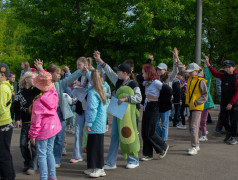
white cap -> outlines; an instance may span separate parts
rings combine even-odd
[[[158,64],[157,68],[162,70],[163,69],[167,70],[167,65],[165,63],[162,63]]]
[[[189,64],[189,65],[186,71],[187,72],[192,72],[196,70],[198,70],[199,72],[200,68],[196,63],[193,63]]]

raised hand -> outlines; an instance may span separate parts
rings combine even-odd
[[[210,66],[209,57],[207,56],[205,56],[205,64],[208,68]]]
[[[43,61],[39,60],[41,59],[37,59],[34,61],[34,65],[38,71],[44,70],[43,69]]]
[[[177,48],[175,47],[173,51],[173,58],[175,63],[177,63],[179,61],[178,52]]]
[[[65,66],[64,69],[65,72],[68,73],[70,71],[68,66]]]
[[[98,51],[94,51],[93,55],[94,59],[102,65],[104,62],[101,58],[100,56],[100,52]]]
[[[149,55],[148,60],[149,58],[152,62],[154,59],[153,55]]]

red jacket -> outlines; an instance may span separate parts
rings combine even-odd
[[[209,69],[213,76],[222,80],[224,74],[225,73],[221,72],[216,71],[210,64]],[[235,92],[232,97],[232,98],[229,103],[232,105],[235,103],[238,97],[238,78],[236,79],[235,88]],[[237,72],[235,69],[233,73],[237,73]]]

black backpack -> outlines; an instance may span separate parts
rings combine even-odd
[[[171,103],[172,93],[173,93],[172,89],[169,85],[165,84],[163,84],[162,89],[161,88],[159,99],[158,99],[160,112],[165,112],[172,109],[172,101]]]

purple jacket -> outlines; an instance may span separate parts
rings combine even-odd
[[[48,139],[54,136],[62,129],[61,124],[56,111],[58,106],[58,102],[59,100],[58,95],[55,89],[53,87],[52,89],[42,95],[37,99],[33,102],[32,114],[31,119],[31,126],[29,132],[29,138],[36,138],[36,140],[43,140]]]

